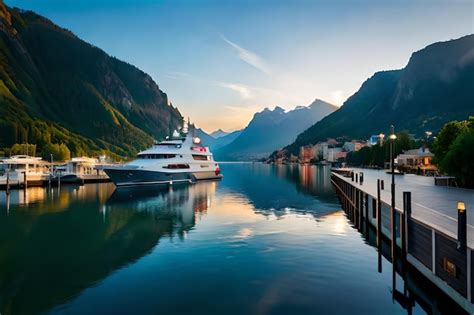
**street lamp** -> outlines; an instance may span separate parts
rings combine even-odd
[[[383,144],[383,140],[385,136],[383,133],[380,133],[379,136],[379,143],[381,147]]]

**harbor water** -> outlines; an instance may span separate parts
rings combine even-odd
[[[225,177],[220,181],[201,182],[190,186],[125,188],[117,189],[111,184],[66,185],[49,188],[35,187],[0,194],[0,314],[323,314],[424,314],[434,312],[456,314],[461,312],[453,302],[415,273],[411,274],[409,284],[397,274],[397,288],[392,287],[392,264],[374,247],[373,235],[359,232],[348,219],[342,210],[330,180],[330,169],[324,166],[270,165],[256,163],[224,164],[220,168]],[[409,301],[394,297],[397,291],[408,291]]]

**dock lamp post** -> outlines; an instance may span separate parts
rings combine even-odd
[[[392,174],[391,181],[391,234],[392,244],[391,248],[392,260],[395,264],[395,252],[396,236],[395,229],[396,225],[395,221],[396,219],[395,204],[395,180],[394,157],[394,142],[397,138],[394,130],[394,126],[392,124],[389,138],[390,140],[390,156],[391,176]]]
[[[457,249],[460,250],[464,250],[466,249],[467,237],[467,220],[465,203],[463,202],[459,202],[457,203],[458,215],[458,236]]]

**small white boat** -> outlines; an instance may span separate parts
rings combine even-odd
[[[0,185],[6,185],[7,177],[10,185],[16,185],[25,184],[25,178],[28,184],[37,184],[41,183],[48,178],[49,174],[48,169],[48,163],[37,157],[33,157],[26,155],[16,155],[9,157],[0,159]]]
[[[67,161],[65,165],[55,167],[55,180],[59,180],[63,183],[76,183],[93,182],[100,181],[108,179],[108,177],[103,170],[102,167],[104,165],[100,159],[85,157],[75,157],[68,161]]]
[[[218,163],[214,161],[213,156],[208,147],[202,146],[199,137],[193,137],[186,132],[186,127],[183,132],[179,133],[175,131],[172,137],[164,141],[158,142],[150,148],[139,153],[136,159],[124,165],[116,166],[106,166],[102,169],[116,186],[123,186],[155,184],[193,183],[198,180],[219,179],[222,177]]]

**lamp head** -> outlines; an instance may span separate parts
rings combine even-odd
[[[465,203],[463,202],[458,202],[457,205],[458,210],[462,212],[466,210],[465,207]]]

